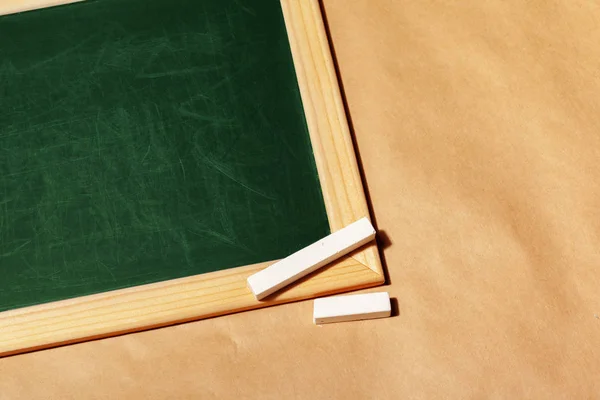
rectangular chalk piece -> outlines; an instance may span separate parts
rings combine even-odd
[[[363,218],[304,248],[260,271],[248,277],[247,282],[249,287],[257,299],[261,300],[269,295],[325,265],[349,253],[374,239],[375,231],[368,218]]]
[[[350,321],[371,319],[387,317],[391,316],[391,305],[389,293],[385,292],[379,292],[377,293],[372,293],[331,297],[315,299],[314,304],[313,320],[315,324],[320,324]]]

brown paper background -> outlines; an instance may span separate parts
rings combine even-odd
[[[0,359],[0,399],[218,399],[585,398],[600,397],[600,149],[600,2],[589,0],[439,0],[325,0],[324,3],[377,227],[382,231],[383,254],[391,282],[386,288],[399,304],[399,315],[389,319],[316,327],[311,323],[312,301],[303,302],[8,358]]]

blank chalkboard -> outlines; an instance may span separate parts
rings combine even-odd
[[[280,3],[276,0],[94,0],[0,17],[0,312],[35,305],[225,270],[281,258],[329,234],[332,209],[327,210],[306,118]],[[358,286],[351,279],[340,287]],[[214,314],[242,307],[231,305]],[[213,289],[228,285],[214,280]]]
[[[100,0],[9,16],[0,19],[0,183],[0,311],[18,307],[239,266],[282,257],[326,235],[329,229],[281,12],[276,1],[206,0]]]

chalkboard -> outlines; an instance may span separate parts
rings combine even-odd
[[[281,7],[278,0],[93,0],[0,17],[0,276],[0,311],[112,291],[209,273],[221,271],[282,258],[330,233],[331,210],[327,210],[297,79]],[[352,282],[338,286],[357,286]]]
[[[0,238],[1,275],[0,310],[234,267],[280,258],[326,235],[329,229],[280,8],[275,1],[207,0],[100,0],[3,17],[0,27],[0,58],[1,67],[0,128],[3,154],[0,160],[1,219]]]

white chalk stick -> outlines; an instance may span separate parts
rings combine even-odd
[[[391,316],[391,304],[388,292],[379,292],[377,293],[372,293],[322,298],[316,299],[314,302],[313,320],[315,324],[320,324],[380,318]]]
[[[347,226],[275,263],[261,271],[250,276],[247,280],[248,285],[257,299],[260,300],[291,283],[301,278],[323,266],[347,254],[374,239],[375,231],[368,218],[363,218]]]

